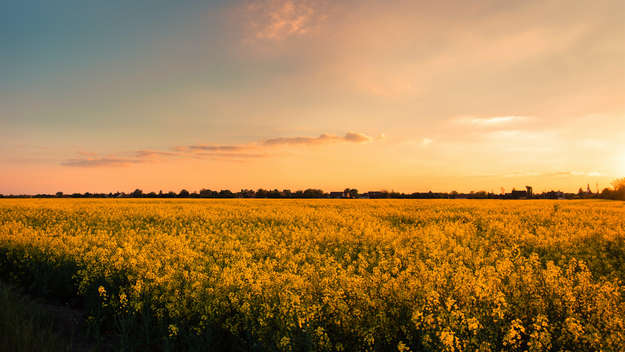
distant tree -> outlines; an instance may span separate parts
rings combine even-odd
[[[306,198],[321,198],[324,196],[324,192],[322,190],[318,189],[306,189],[303,193],[303,197]]]
[[[614,197],[614,193],[611,189],[607,188],[604,188],[600,195],[600,198],[607,199],[611,199]]]
[[[56,193],[56,197],[63,197],[63,192],[59,192],[61,191],[57,192]]]
[[[255,197],[256,192],[254,190],[248,189],[242,189],[239,193],[240,197],[245,198],[251,198]]]
[[[199,196],[202,198],[208,198],[215,197],[217,194],[217,192],[209,189],[201,189],[199,193]]]
[[[268,194],[268,191],[261,188],[259,188],[256,192],[256,198],[267,198]]]
[[[182,198],[190,197],[189,196],[190,192],[185,189],[183,189],[179,192],[178,196]]]
[[[623,178],[617,179],[611,182],[612,187],[613,185],[614,191],[614,199],[621,200],[625,200],[625,177]]]
[[[480,199],[487,198],[488,195],[487,192],[482,190],[482,191],[475,192],[473,195],[474,198],[478,198]]]
[[[349,192],[350,198],[357,198],[359,194],[357,189],[353,188],[348,190],[350,191]]]
[[[221,190],[219,193],[219,197],[222,198],[234,198],[234,193],[229,190]]]
[[[625,188],[625,176],[624,178],[620,178],[612,181],[611,184],[613,186],[614,190],[618,190],[624,188]]]
[[[134,198],[139,198],[143,197],[143,191],[141,189],[137,189],[131,193],[130,196]]]
[[[267,192],[267,197],[270,198],[282,198],[282,193],[276,189],[272,190]]]

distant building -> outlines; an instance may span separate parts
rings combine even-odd
[[[533,197],[533,188],[530,186],[526,186],[526,190],[517,190],[513,189],[512,192],[506,195],[506,198],[513,199],[528,199]]]
[[[514,188],[510,194],[509,192],[509,198],[514,199],[527,199],[528,197],[528,193],[526,190],[520,191],[522,190],[514,190]]]

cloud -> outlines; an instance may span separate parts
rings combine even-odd
[[[483,117],[465,116],[456,118],[452,121],[465,125],[471,125],[479,127],[496,127],[507,126],[518,123],[526,122],[532,118],[525,116],[521,116],[511,115],[509,116],[503,116]]]
[[[540,176],[540,173],[536,172],[514,172],[502,175],[502,176],[506,178],[515,177],[531,177]]]
[[[266,40],[281,40],[306,34],[319,25],[326,18],[322,10],[325,5],[325,1],[299,0],[266,0],[264,1],[256,1],[248,3],[243,12],[253,37],[257,39]]]
[[[245,150],[250,148],[242,145],[190,145],[192,146],[183,147],[182,146],[182,150],[187,149],[187,150],[196,151],[222,152],[235,152]],[[181,147],[177,147],[180,151]]]
[[[475,118],[471,119],[471,123],[475,125],[489,126],[496,125],[507,124],[507,123],[523,121],[527,119],[527,117],[521,116],[498,116],[500,117],[479,118]]]
[[[169,157],[176,156],[177,154],[173,152],[158,151],[150,150],[139,150],[135,152],[136,157],[139,158],[145,158],[164,157]]]
[[[600,172],[592,171],[588,172],[576,171],[558,171],[556,172],[545,172],[541,173],[537,172],[514,172],[507,174],[503,175],[503,177],[547,177],[560,177],[581,176],[596,177],[603,176]]]
[[[199,158],[208,158],[226,160],[245,159],[260,158],[268,156],[268,154],[264,153],[237,152],[222,152],[214,153],[208,152],[210,153],[196,153],[192,154],[192,157]]]
[[[88,167],[86,168],[95,167],[115,167],[126,166],[143,162],[142,160],[137,159],[133,159],[110,157],[104,157],[100,158],[81,158],[69,159],[62,162],[61,165],[71,167]]]
[[[350,142],[359,143],[368,142],[372,140],[372,138],[366,135],[359,133],[352,132],[348,132],[343,138],[345,141]]]
[[[184,146],[175,146],[168,151],[152,150],[139,150],[121,154],[129,156],[113,156],[99,157],[97,153],[87,152],[79,152],[80,158],[74,158],[63,161],[60,165],[74,167],[117,167],[148,162],[155,162],[164,158],[173,159],[202,159],[243,160],[270,156],[269,150],[273,147],[288,145],[299,145],[304,146],[334,143],[362,143],[369,142],[374,139],[366,134],[349,131],[343,137],[325,133],[317,137],[282,137],[269,139],[256,143],[225,145],[197,144]]]
[[[130,153],[123,153],[123,155],[117,155],[99,156],[98,153],[81,151],[81,152],[76,153],[81,157],[68,159],[61,162],[62,166],[87,168],[102,167],[123,167],[143,163],[159,161],[163,158],[174,158],[179,156],[180,154],[175,152],[152,150],[138,150]]]
[[[285,137],[269,139],[264,141],[263,145],[267,146],[290,145],[314,145],[338,142],[363,143],[371,141],[372,138],[364,134],[353,132],[347,132],[343,137],[330,134],[322,134],[317,137]]]
[[[603,175],[599,172],[593,171],[588,172],[578,171],[572,171],[571,170],[570,175],[575,176],[585,176],[594,177],[601,176]]]

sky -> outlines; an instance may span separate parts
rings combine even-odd
[[[96,192],[220,189],[260,188],[341,190],[348,187],[366,191],[508,191],[532,185],[535,191],[606,187],[615,178],[625,176],[625,1],[592,1],[384,1],[380,0],[148,1],[29,1],[8,1],[0,13],[0,194]]]

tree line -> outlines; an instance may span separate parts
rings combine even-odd
[[[578,193],[566,193],[558,191],[551,191],[535,194],[520,195],[516,192],[499,194],[483,191],[465,193],[451,192],[427,192],[403,193],[392,191],[375,191],[360,193],[356,188],[347,188],[340,192],[325,192],[320,189],[310,188],[303,190],[292,191],[288,189],[281,190],[275,189],[243,189],[237,192],[229,190],[219,190],[203,189],[191,192],[185,189],[176,192],[172,191],[166,192],[161,191],[144,193],[140,188],[128,193],[123,192],[107,193],[77,193],[67,194],[60,192],[53,194],[19,195],[0,195],[0,197],[15,198],[23,197],[42,198],[258,198],[291,199],[336,198],[354,199],[358,198],[407,199],[518,199],[522,198],[541,199],[602,199],[625,200],[625,178],[613,180],[611,188],[606,188],[601,192],[592,193],[589,188],[586,192],[581,187]]]
[[[613,188],[604,188],[602,192],[598,195],[600,199],[601,198],[606,199],[621,200],[625,200],[625,177],[618,179],[614,180],[611,184]]]

